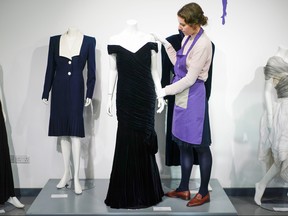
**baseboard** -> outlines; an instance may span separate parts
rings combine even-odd
[[[255,194],[255,188],[223,188],[227,195],[230,196],[252,196],[252,198]],[[287,197],[288,189],[288,188],[285,188],[274,187],[270,188],[266,188],[264,194],[266,196],[277,196],[286,195]]]
[[[32,196],[36,197],[34,196],[38,196],[38,195],[42,189],[43,188],[15,188],[15,195],[18,197]]]

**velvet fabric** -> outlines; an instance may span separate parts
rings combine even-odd
[[[158,148],[157,143],[157,137],[154,127],[155,105],[156,96],[154,83],[152,78],[151,69],[151,50],[159,51],[156,43],[148,42],[134,53],[118,45],[108,45],[108,54],[116,54],[116,61],[118,73],[117,91],[116,98],[116,109],[118,124],[114,157],[107,196],[105,200],[106,205],[115,208],[125,208],[132,209],[149,207],[155,205],[161,201],[164,194],[161,184],[160,176],[155,157]]]
[[[15,195],[14,188],[14,184],[12,171],[10,157],[6,128],[4,119],[2,111],[2,106],[0,101],[0,204],[1,204],[5,203],[8,199],[10,197],[14,197]]]

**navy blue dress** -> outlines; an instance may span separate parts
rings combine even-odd
[[[68,136],[85,137],[83,114],[85,95],[84,96],[85,87],[83,73],[84,69],[87,70],[86,93],[86,98],[92,98],[96,79],[95,68],[96,68],[95,59],[95,50],[96,42],[95,38],[84,35],[79,55],[74,56],[70,59],[59,55],[60,39],[61,35],[59,35],[50,37],[49,47],[48,60],[43,92],[42,97],[48,99],[50,90],[52,89],[51,94],[51,107],[48,136]]]

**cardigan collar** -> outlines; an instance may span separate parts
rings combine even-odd
[[[80,31],[74,32],[73,31],[73,36],[70,35],[69,31],[68,31],[63,34],[62,34],[60,38],[59,55],[67,58],[71,60],[73,56],[78,56],[80,53],[81,48],[83,41],[84,36]],[[72,46],[68,43],[71,42],[73,43]]]

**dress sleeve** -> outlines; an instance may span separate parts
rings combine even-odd
[[[114,45],[109,45],[108,44],[107,49],[109,55],[115,53],[116,53],[116,46]]]
[[[154,42],[150,42],[151,46],[151,50],[153,50],[158,53],[158,44]]]
[[[48,99],[49,97],[49,93],[51,89],[53,83],[55,71],[56,63],[54,58],[55,54],[55,47],[54,49],[55,41],[55,37],[50,37],[49,44],[48,58],[46,72],[44,83],[44,86],[42,95],[42,99]]]
[[[92,37],[91,36],[90,41],[89,48],[88,53],[89,51],[87,63],[88,68],[87,73],[87,84],[86,82],[87,87],[86,94],[86,98],[90,98],[91,99],[93,95],[96,79],[96,64],[95,55],[96,39]]]

